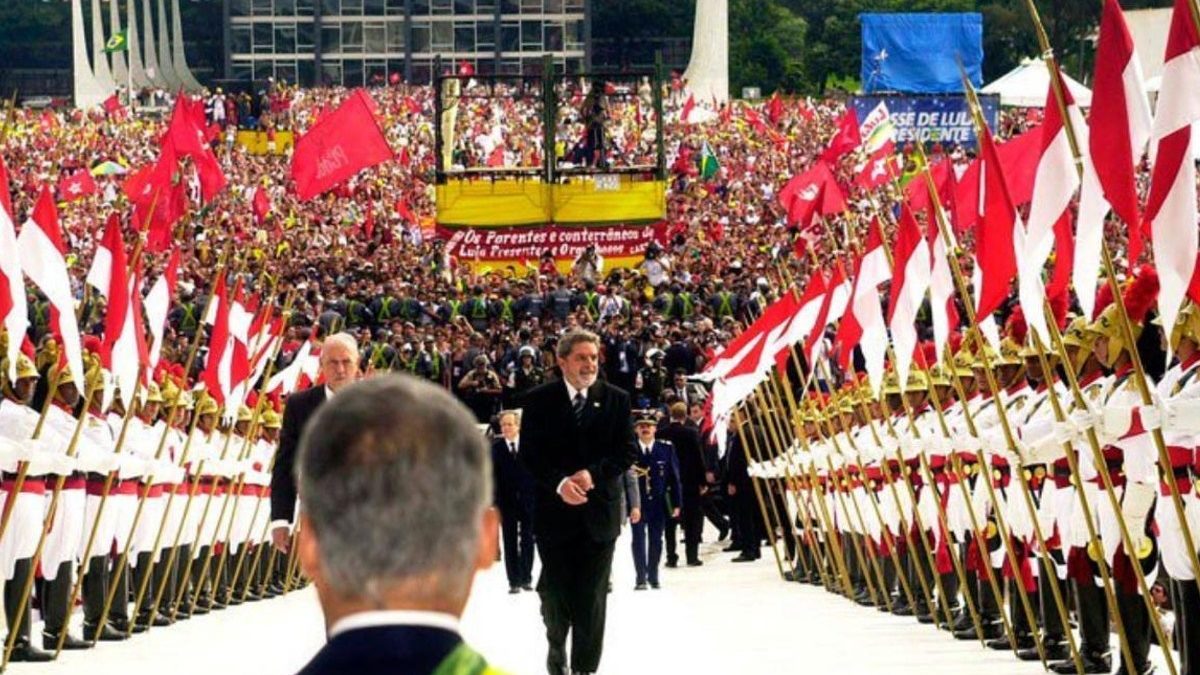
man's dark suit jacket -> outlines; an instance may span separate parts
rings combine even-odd
[[[706,485],[705,466],[701,441],[698,431],[682,423],[669,423],[658,430],[656,437],[660,439],[670,441],[674,447],[678,461],[684,501],[699,499],[701,488]]]
[[[493,440],[492,451],[494,490],[494,503],[504,516],[516,516],[520,513],[528,513],[532,515],[536,489],[536,484],[531,474],[519,458],[525,451],[523,437],[518,439],[518,456],[514,457],[508,446],[508,441],[500,435]]]
[[[427,675],[433,672],[461,642],[461,637],[454,632],[429,626],[391,625],[355,629],[340,633],[329,641],[297,675],[396,675]]]
[[[294,472],[294,465],[300,439],[306,425],[317,409],[326,399],[325,386],[316,386],[288,397],[284,410],[278,450],[272,473],[271,486],[271,521],[283,520],[292,523],[294,516],[297,494]]]
[[[536,536],[543,542],[570,540],[584,534],[597,543],[611,542],[618,537],[621,525],[622,475],[633,463],[637,455],[632,426],[630,401],[627,392],[599,380],[589,388],[581,422],[577,424],[565,382],[558,380],[531,389],[525,396],[520,439],[522,443],[521,458],[537,482],[534,523]],[[592,476],[594,487],[587,495],[587,503],[580,506],[568,506],[556,492],[561,480],[585,468]]]

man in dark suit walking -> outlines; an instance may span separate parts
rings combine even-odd
[[[600,340],[595,334],[579,330],[562,335],[555,351],[563,379],[531,389],[526,396],[522,418],[523,460],[537,482],[534,520],[542,571],[538,586],[549,645],[548,668],[552,675],[595,673],[602,653],[608,583],[615,543],[621,527],[622,477],[636,458],[628,393],[598,380]],[[570,670],[566,650],[567,633],[571,633]]]
[[[533,513],[535,484],[532,475],[519,459],[522,451],[520,435],[520,415],[516,410],[503,411],[499,416],[501,435],[493,441],[492,448],[493,475],[496,507],[500,510],[504,561],[511,594],[518,594],[522,589],[532,591],[532,570],[534,559]]]
[[[687,417],[687,406],[677,401],[670,406],[669,422],[658,429],[657,437],[672,443],[679,467],[679,477],[682,488],[680,519],[684,533],[686,562],[689,567],[702,565],[698,554],[704,519],[704,514],[701,503],[701,495],[707,484],[705,466],[701,441],[698,431],[685,424]],[[676,551],[678,538],[676,522],[673,518],[667,523],[666,538],[667,563],[670,568],[676,566],[678,559]]]
[[[306,425],[320,407],[337,392],[358,379],[360,357],[355,339],[347,333],[339,333],[324,339],[320,355],[320,373],[324,379],[323,386],[316,386],[290,396],[285,405],[277,457],[272,471],[270,512],[272,537],[275,546],[284,556],[289,552],[297,499],[297,491],[294,474],[294,466],[300,439]]]
[[[303,437],[297,460],[301,504],[296,549],[301,566],[314,583],[324,616],[328,641],[299,675],[428,675],[451,673],[500,674],[460,636],[459,624],[477,571],[488,568],[495,560],[497,516],[491,506],[488,446],[475,426],[472,413],[440,387],[407,375],[385,374],[351,386],[319,410]],[[424,486],[428,489],[407,489],[403,486]]]

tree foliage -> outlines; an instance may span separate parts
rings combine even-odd
[[[759,85],[767,93],[779,88],[788,92],[819,93],[836,82],[857,81],[861,60],[861,27],[858,17],[861,12],[980,12],[983,17],[984,78],[990,80],[1003,74],[1025,59],[1041,52],[1026,4],[1026,0],[729,0],[729,40],[731,88],[737,93],[743,85]],[[695,0],[607,0],[595,4],[594,35],[631,40],[641,37],[691,37]],[[1083,79],[1090,73],[1092,45],[1087,41],[1097,28],[1101,4],[1099,0],[1034,0],[1052,45],[1056,50],[1067,72]],[[1170,6],[1170,0],[1121,0],[1125,9]]]

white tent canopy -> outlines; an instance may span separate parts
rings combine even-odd
[[[1040,108],[1045,106],[1050,84],[1050,73],[1045,63],[1041,58],[1033,59],[1023,59],[1018,67],[984,87],[980,92],[986,94],[999,94],[1001,106],[1029,107]],[[1075,102],[1082,107],[1090,107],[1091,91],[1086,87],[1064,73],[1063,79]]]

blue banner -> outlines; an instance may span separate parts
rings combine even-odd
[[[968,147],[975,147],[977,140],[965,95],[929,96],[867,96],[852,97],[850,103],[853,107],[859,120],[863,120],[882,102],[886,103],[891,121],[896,130],[895,140],[898,147],[911,142],[958,144]],[[999,116],[999,97],[994,95],[979,95],[985,119],[993,130],[997,127]]]
[[[982,87],[982,16],[978,13],[864,13],[859,15],[862,33],[861,83],[865,93],[892,92],[935,94],[963,92],[962,81],[958,63],[961,62],[974,86]]]

